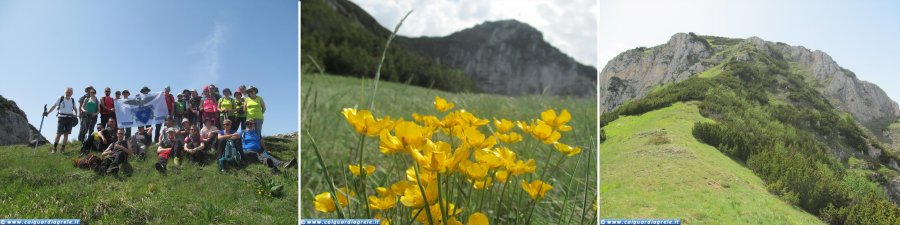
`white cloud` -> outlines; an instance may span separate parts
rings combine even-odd
[[[520,1],[508,0],[486,1],[465,0],[449,1],[405,0],[388,1],[366,0],[355,0],[354,2],[369,13],[385,27],[391,30],[408,10],[415,10],[400,28],[399,34],[412,37],[427,36],[445,36],[457,31],[475,26],[486,21],[513,19],[529,24],[542,32],[546,41],[581,63],[596,66],[597,62],[597,31],[596,0],[544,1],[540,0]]]
[[[225,41],[226,26],[219,23],[216,23],[210,33],[190,51],[190,53],[199,56],[199,61],[197,61],[194,67],[194,82],[200,85],[204,85],[217,82],[220,76],[219,72],[220,66],[220,49]]]

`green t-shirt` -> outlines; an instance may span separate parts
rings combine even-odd
[[[245,103],[247,107],[247,118],[250,119],[264,119],[262,110],[263,98],[260,96],[256,96],[256,98],[251,98],[249,97],[245,98]]]

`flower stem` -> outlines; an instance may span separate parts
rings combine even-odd
[[[367,194],[366,181],[366,174],[367,172],[363,163],[364,161],[364,153],[365,141],[366,139],[364,134],[360,134],[360,138],[358,149],[357,148],[358,154],[359,163],[358,165],[361,176],[360,183],[361,181],[362,193],[361,197],[364,203],[363,207],[365,208],[367,218],[373,218],[370,211],[368,201]]]
[[[434,224],[432,216],[428,202],[427,196],[425,192],[425,188],[423,186],[420,175],[419,174],[419,164],[417,161],[415,167],[414,165],[414,169],[416,176],[416,181],[420,190],[420,192],[424,201],[423,206],[424,207],[426,211],[426,215],[429,221],[429,224]]]

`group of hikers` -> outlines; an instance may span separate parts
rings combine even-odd
[[[240,85],[234,93],[227,87],[221,93],[215,85],[204,86],[200,94],[195,89],[185,90],[175,96],[171,94],[169,85],[162,92],[168,113],[164,123],[136,127],[138,131],[132,135],[131,128],[119,128],[117,123],[115,101],[128,100],[149,94],[151,90],[144,86],[134,98],[127,89],[115,92],[114,97],[109,87],[104,88],[105,96],[98,98],[94,87],[89,86],[84,89],[85,93],[76,103],[73,97],[73,88],[66,88],[65,93],[42,116],[47,116],[56,109],[58,118],[57,133],[50,153],[65,152],[69,134],[75,126],[80,124],[78,139],[81,143],[81,154],[83,158],[75,161],[76,166],[94,169],[103,174],[117,174],[120,169],[128,175],[133,170],[127,160],[132,154],[142,160],[146,159],[147,150],[153,145],[157,146],[156,154],[158,158],[155,168],[161,173],[166,173],[168,161],[172,159],[175,165],[180,165],[186,160],[195,162],[200,165],[208,164],[211,159],[216,159],[220,171],[224,172],[228,164],[240,166],[244,164],[244,158],[255,159],[277,172],[279,167],[287,168],[296,165],[295,159],[284,162],[269,154],[263,142],[261,133],[266,106],[256,87]],[[58,145],[62,136],[62,146]],[[98,157],[91,151],[100,153]],[[96,130],[90,129],[96,125]]]

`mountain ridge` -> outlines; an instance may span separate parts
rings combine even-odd
[[[684,80],[716,66],[728,60],[747,60],[750,56],[738,50],[750,48],[777,59],[787,59],[790,63],[792,68],[814,79],[815,85],[839,111],[850,113],[864,125],[876,134],[881,134],[888,124],[900,118],[900,108],[896,102],[890,99],[880,87],[866,81],[859,80],[852,71],[839,66],[828,54],[820,50],[810,50],[802,46],[793,46],[778,42],[773,43],[754,36],[746,39],[739,39],[708,36],[699,36],[692,33],[677,33],[665,44],[649,48],[641,47],[623,52],[608,62],[600,74],[600,90],[607,90],[606,94],[601,91],[600,112],[608,112],[628,100],[643,97],[655,87]]]
[[[381,79],[397,82],[405,82],[424,87],[432,87],[453,92],[473,91],[511,96],[530,95],[545,95],[587,97],[596,95],[597,72],[596,68],[578,62],[544,40],[541,32],[527,24],[512,20],[486,22],[442,37],[406,37],[398,35],[388,52]],[[346,0],[302,1],[301,25],[303,54],[310,56],[325,65],[326,72],[335,74],[373,77],[384,43],[391,33],[360,7]],[[301,57],[301,61],[308,62],[307,57]]]

